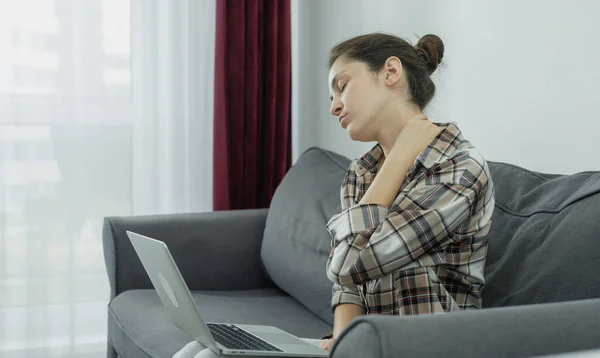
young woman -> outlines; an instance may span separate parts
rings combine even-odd
[[[329,85],[331,97],[331,112],[353,141],[378,142],[368,153],[351,163],[341,187],[342,212],[332,217],[326,226],[332,238],[327,270],[328,277],[333,283],[334,330],[330,339],[322,340],[321,347],[330,351],[336,340],[352,319],[365,314],[410,315],[446,312],[481,308],[488,234],[494,205],[494,191],[486,161],[463,136],[456,123],[432,123],[423,112],[435,93],[435,86],[430,77],[441,62],[444,52],[443,40],[434,35],[426,35],[414,46],[400,38],[387,34],[375,33],[356,37],[336,45],[331,51],[329,61]]]

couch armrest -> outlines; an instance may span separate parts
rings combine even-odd
[[[492,357],[528,357],[599,348],[600,344],[598,337],[600,330],[600,299],[497,308],[444,314],[396,317],[392,316],[365,316],[355,319],[342,333],[332,353],[331,357],[443,357],[447,358]]]
[[[104,219],[103,236],[104,257],[111,289],[111,300],[118,294],[127,290],[153,288],[150,280],[126,233],[127,229],[165,242],[179,268],[190,290],[233,290],[272,287],[273,283],[265,276],[260,257],[260,251],[268,209],[248,210],[224,211],[190,214],[119,217],[108,217]]]

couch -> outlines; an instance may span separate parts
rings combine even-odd
[[[324,226],[330,217],[340,211],[339,187],[351,160],[338,154],[318,148],[311,148],[302,154],[277,188],[269,209],[242,210],[153,216],[106,217],[103,229],[104,255],[111,291],[108,307],[108,357],[170,357],[192,339],[169,321],[155,291],[125,232],[131,230],[163,241],[167,244],[205,319],[211,321],[274,325],[302,337],[318,338],[332,331],[333,314],[330,306],[331,282],[326,278],[325,267],[331,240]],[[489,162],[496,193],[496,204],[489,241],[483,309],[475,311],[405,317],[365,316],[355,319],[345,330],[331,353],[331,357],[532,357],[600,348],[600,172],[588,172],[566,175],[536,173],[510,164]]]

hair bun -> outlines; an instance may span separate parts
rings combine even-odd
[[[426,65],[428,69],[429,74],[433,73],[441,62],[444,54],[444,45],[441,39],[437,36],[432,34],[428,34],[420,38],[418,42],[414,47],[418,55],[422,58]]]

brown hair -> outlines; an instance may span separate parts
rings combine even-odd
[[[444,52],[444,44],[438,36],[430,34],[420,38],[417,44],[413,46],[408,42],[396,36],[382,33],[373,33],[355,37],[338,44],[330,51],[328,65],[330,69],[336,60],[341,57],[348,60],[360,61],[366,64],[371,71],[376,72],[380,71],[389,57],[394,56],[398,57],[402,63],[406,75],[410,93],[413,101],[422,109],[431,101],[435,92],[435,85],[430,77],[442,60]]]

